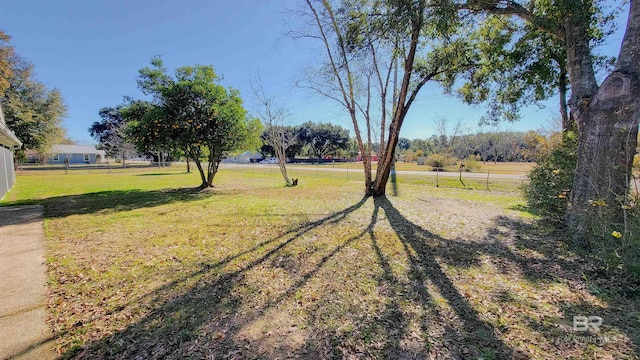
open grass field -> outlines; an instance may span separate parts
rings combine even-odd
[[[532,162],[484,162],[478,162],[479,168],[473,171],[477,173],[485,173],[489,172],[493,174],[527,174],[536,164]],[[396,169],[400,171],[421,171],[425,172],[433,170],[430,166],[424,165],[419,165],[415,162],[396,162]],[[361,169],[362,167],[361,163],[334,163],[326,162],[319,165],[323,167]],[[294,164],[297,166],[305,166],[310,167],[317,166],[314,164]],[[448,170],[455,172],[458,171],[457,166],[453,165]],[[373,170],[377,168],[377,162],[373,162],[372,166]]]
[[[86,359],[107,358],[282,359],[286,358],[409,359],[549,359],[568,358],[637,359],[640,346],[640,300],[616,289],[593,270],[592,264],[561,243],[563,234],[552,231],[526,212],[515,181],[493,181],[491,191],[471,185],[431,186],[418,176],[397,177],[395,197],[363,198],[363,184],[356,171],[347,179],[344,173],[298,171],[300,186],[286,189],[278,173],[268,168],[221,169],[213,189],[197,192],[198,174],[186,174],[182,168],[140,169],[100,172],[25,171],[1,205],[43,203],[47,244],[49,325],[55,330],[60,357]],[[598,331],[574,328],[574,316],[597,316],[603,320]]]

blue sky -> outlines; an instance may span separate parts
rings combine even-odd
[[[166,68],[173,69],[184,65],[210,64],[224,77],[223,84],[240,90],[247,108],[251,111],[253,104],[250,87],[251,75],[259,72],[267,92],[274,95],[280,103],[290,109],[290,123],[315,122],[333,122],[351,130],[351,122],[342,109],[332,102],[310,92],[296,87],[295,83],[306,66],[318,62],[323,55],[310,40],[293,40],[285,36],[293,21],[286,10],[298,7],[297,0],[267,0],[206,1],[184,0],[135,1],[127,0],[97,1],[37,1],[5,1],[0,12],[0,28],[10,36],[18,54],[35,64],[37,79],[60,90],[68,107],[68,115],[64,123],[71,138],[85,142],[92,141],[87,130],[92,123],[99,120],[99,108],[120,105],[124,96],[142,97],[135,82],[139,69],[148,65],[152,55],[162,55]],[[456,99],[442,94],[439,88],[435,85],[424,88],[411,109],[401,131],[401,136],[411,138],[426,138],[435,133],[435,118],[446,117],[452,123],[460,119],[474,130],[485,109],[481,106],[466,106]],[[558,111],[556,98],[551,98],[543,109],[532,107],[523,110],[523,119],[519,122],[501,125],[503,129],[523,130],[547,127]],[[615,56],[622,37],[616,33],[602,51]]]

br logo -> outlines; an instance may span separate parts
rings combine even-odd
[[[574,331],[588,331],[591,327],[594,331],[598,331],[603,322],[602,318],[598,316],[573,316],[573,327]]]

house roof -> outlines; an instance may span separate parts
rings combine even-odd
[[[52,145],[52,153],[55,154],[100,154],[104,155],[104,150],[97,150],[94,145]]]
[[[13,147],[18,147],[22,145],[22,143],[15,135],[6,125],[1,105],[0,106],[0,145],[3,145]]]

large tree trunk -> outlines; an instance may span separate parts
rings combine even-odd
[[[385,195],[386,191],[386,185],[388,181],[391,170],[395,162],[394,160],[395,149],[398,143],[400,130],[407,113],[411,105],[420,89],[430,77],[422,79],[415,87],[411,94],[409,94],[409,88],[414,68],[414,63],[421,30],[423,25],[424,16],[423,12],[426,6],[426,2],[419,1],[412,17],[411,30],[411,39],[406,59],[403,64],[404,73],[402,81],[396,101],[392,120],[389,126],[389,138],[386,144],[381,161],[379,161],[375,179],[372,185],[370,193],[375,196]]]
[[[365,179],[365,195],[373,195],[373,185],[372,168],[371,153],[370,148],[365,150],[363,144],[359,143],[360,151],[362,159],[364,171]]]
[[[577,26],[567,29],[567,47],[569,71],[572,88],[571,110],[579,131],[579,139],[576,174],[571,195],[571,206],[569,210],[569,223],[575,230],[579,240],[584,241],[590,225],[591,201],[603,200],[607,207],[612,218],[605,221],[619,222],[621,213],[620,207],[627,196],[633,158],[637,144],[638,124],[640,116],[640,7],[637,0],[631,0],[627,28],[616,66],[616,70],[607,77],[601,86],[591,93],[594,86],[590,82],[589,76],[582,76],[584,68],[590,60],[590,52],[585,54],[586,43],[580,33],[586,30]]]
[[[617,71],[608,76],[584,113],[580,114],[576,119],[579,125],[579,139],[576,174],[571,195],[572,205],[570,209],[570,222],[579,237],[586,234],[590,225],[589,212],[593,210],[592,201],[606,205],[612,216],[612,221],[620,220],[621,206],[626,196],[631,175],[631,168],[637,143],[640,95],[638,80]]]
[[[559,104],[561,117],[561,121],[562,131],[567,131],[573,128],[571,119],[568,113],[567,97],[568,89],[567,79],[566,64],[560,64],[560,70],[558,86],[559,94]]]
[[[207,187],[207,178],[206,176],[200,160],[200,159],[194,157],[193,159],[199,172],[201,178],[202,184],[201,182],[200,188],[203,189]]]
[[[390,174],[392,168],[394,164],[394,150],[397,145],[399,138],[399,131],[404,115],[401,120],[394,120],[391,125],[389,131],[389,137],[382,161],[379,161],[376,173],[376,177],[371,190],[371,195],[377,196],[386,195],[386,187]]]

